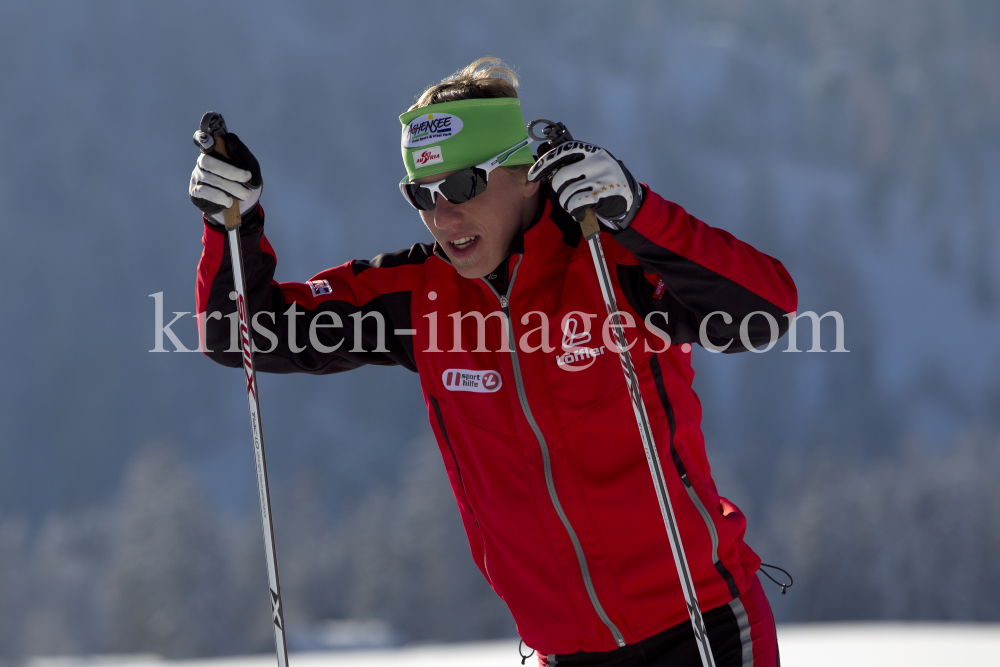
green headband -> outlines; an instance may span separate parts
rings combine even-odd
[[[528,137],[518,98],[489,98],[461,100],[430,105],[408,111],[399,116],[402,126],[401,151],[409,180],[479,165]],[[530,164],[534,161],[529,143],[505,160],[504,165]]]

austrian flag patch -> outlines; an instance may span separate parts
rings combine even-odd
[[[502,385],[501,375],[495,371],[476,371],[464,369],[448,369],[442,373],[442,380],[447,390],[454,391],[461,391],[481,393],[492,393],[498,391]]]
[[[327,280],[323,279],[317,280],[316,279],[305,282],[310,287],[313,297],[323,296],[332,293],[332,288],[330,284]]]

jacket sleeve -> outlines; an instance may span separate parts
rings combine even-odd
[[[644,315],[653,310],[666,313],[667,321],[664,328],[675,344],[701,342],[700,330],[704,320],[706,339],[715,347],[729,346],[725,352],[738,352],[747,350],[740,337],[741,324],[752,313],[768,313],[777,324],[779,338],[787,331],[790,321],[786,314],[794,313],[797,307],[797,291],[793,281],[781,263],[722,230],[711,227],[687,213],[683,208],[647,189],[642,206],[629,227],[613,234],[614,240],[635,257],[646,272],[657,275],[662,283],[644,299]],[[754,348],[768,344],[774,335],[767,316],[756,314],[747,320],[747,337]]]
[[[256,367],[262,372],[327,374],[349,370],[366,364],[400,365],[416,372],[412,343],[410,303],[412,290],[420,286],[422,271],[412,265],[424,262],[427,252],[423,245],[367,261],[353,261],[321,273],[305,283],[273,281],[277,259],[263,231],[263,210],[258,208],[259,219],[243,223],[248,228],[241,236],[248,305],[251,313]],[[206,222],[197,280],[197,308],[202,352],[218,363],[232,367],[241,367],[233,274],[227,233]]]

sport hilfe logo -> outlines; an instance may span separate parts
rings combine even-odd
[[[441,145],[429,148],[413,151],[413,155],[414,165],[417,169],[434,164],[443,162],[442,151]]]
[[[427,114],[413,119],[403,131],[402,142],[404,148],[412,148],[443,140],[454,136],[462,130],[463,126],[462,120],[455,115],[440,114]]]
[[[478,393],[492,393],[498,391],[502,385],[502,379],[499,373],[495,371],[477,371],[465,369],[448,369],[442,373],[442,380],[446,388],[450,391],[462,391]]]

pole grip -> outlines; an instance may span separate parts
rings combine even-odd
[[[241,216],[239,210],[239,201],[235,197],[231,197],[233,201],[232,205],[224,210],[224,223],[227,230],[236,229],[241,223]],[[230,159],[225,144],[224,136],[217,136],[214,141],[213,150],[225,158]]]
[[[224,218],[224,223],[227,231],[234,229],[241,224],[241,215],[239,211],[239,201],[233,196],[233,204],[223,212]]]
[[[584,237],[588,239],[600,232],[600,226],[593,208],[587,206],[584,210],[584,215],[583,219],[580,223],[581,229]]]

